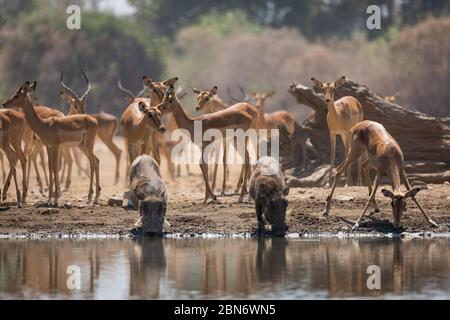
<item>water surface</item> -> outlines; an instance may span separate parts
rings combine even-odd
[[[407,298],[450,299],[450,239],[415,239],[407,241],[387,239],[324,239],[316,240],[268,238],[261,239],[168,239],[117,240],[0,240],[0,299],[129,299],[264,298],[289,299],[358,298]],[[379,265],[381,273],[381,289],[370,290],[367,286],[367,268],[371,265]],[[80,289],[69,289],[67,285],[68,276],[67,271],[70,265],[78,265],[80,272]]]

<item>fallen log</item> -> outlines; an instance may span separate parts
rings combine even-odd
[[[408,163],[406,170],[412,173],[420,172],[420,179],[425,182],[436,183],[441,183],[449,180],[448,174],[440,174],[436,172],[444,172],[450,170],[450,118],[442,118],[430,116],[416,111],[409,110],[394,103],[388,102],[384,98],[369,90],[366,86],[361,85],[349,80],[345,85],[336,89],[335,99],[345,96],[352,96],[358,99],[363,106],[364,114],[364,119],[376,121],[382,124],[399,143],[403,151],[405,159]],[[303,126],[309,130],[309,135],[312,143],[319,153],[322,159],[329,159],[330,147],[330,140],[328,127],[326,121],[327,107],[322,94],[314,92],[311,88],[294,82],[288,90],[296,99],[298,103],[308,106],[314,110],[313,116],[303,122]],[[342,142],[338,139],[337,147],[336,164],[344,160],[344,150]],[[317,186],[321,186],[326,179],[321,176],[317,181]],[[309,179],[307,183],[308,187],[314,183]],[[308,168],[312,175],[316,172]],[[321,167],[318,171],[322,172],[325,168]],[[297,178],[294,172],[292,178]],[[321,163],[316,163],[317,168]],[[432,165],[439,162],[438,166]],[[302,173],[302,179],[306,178]]]

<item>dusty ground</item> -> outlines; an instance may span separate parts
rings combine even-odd
[[[121,180],[117,185],[113,186],[114,159],[105,146],[99,143],[95,148],[101,162],[100,170],[102,193],[100,204],[95,206],[85,204],[87,192],[88,179],[79,173],[75,167],[70,191],[64,193],[60,204],[70,203],[70,208],[38,208],[35,204],[47,198],[38,193],[33,171],[28,204],[23,210],[12,206],[9,210],[0,211],[0,235],[16,234],[23,235],[35,234],[42,235],[90,233],[128,235],[138,217],[137,211],[127,211],[119,207],[106,206],[108,199],[114,195],[122,195],[124,190],[125,157],[122,158],[121,173]],[[169,200],[167,218],[171,225],[166,231],[186,234],[195,233],[218,233],[251,232],[256,229],[256,220],[253,203],[238,204],[238,195],[219,197],[220,202],[203,205],[204,187],[198,166],[191,166],[192,176],[187,176],[184,165],[182,169],[182,176],[173,181],[169,179],[163,158],[163,172],[169,191]],[[330,232],[349,231],[352,223],[357,219],[366,201],[367,189],[359,186],[349,188],[338,188],[329,219],[325,219],[320,216],[329,190],[320,188],[292,189],[289,196],[288,218],[289,232],[300,233]],[[420,192],[418,199],[438,224],[439,228],[431,228],[413,202],[408,203],[408,210],[402,218],[403,231],[414,232],[423,231],[450,232],[450,184],[428,185],[429,189]],[[366,218],[358,232],[393,232],[391,208],[388,200],[378,193],[377,198],[382,213],[375,214],[373,219]],[[234,168],[228,184],[228,192],[234,190],[238,169]],[[13,201],[15,196],[13,189],[10,189],[8,201]],[[118,146],[123,146],[123,140],[117,139]]]

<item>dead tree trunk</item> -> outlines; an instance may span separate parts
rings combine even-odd
[[[353,96],[359,100],[363,107],[364,113],[364,119],[376,121],[382,124],[399,143],[403,151],[407,167],[407,171],[411,177],[427,182],[439,183],[450,180],[450,118],[441,118],[429,116],[419,112],[409,110],[396,104],[388,102],[364,86],[350,81],[335,91],[335,99],[345,96]],[[326,123],[327,107],[322,95],[316,93],[309,87],[294,83],[290,87],[289,91],[297,100],[301,104],[308,106],[314,110],[314,115],[305,121],[303,125],[311,130],[310,135],[311,141],[318,151],[323,159],[329,159],[330,145],[329,131]],[[338,143],[336,157],[339,162],[344,159],[344,152],[342,143]],[[324,181],[322,180],[317,184],[322,185]]]

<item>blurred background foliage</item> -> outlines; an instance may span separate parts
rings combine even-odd
[[[450,69],[450,0],[272,0],[129,0],[124,4],[131,9],[131,14],[113,13],[103,8],[115,0],[0,0],[0,97],[3,101],[25,80],[38,80],[37,96],[42,104],[63,108],[59,96],[59,74],[65,70],[65,82],[81,93],[86,88],[79,68],[85,69],[93,86],[93,92],[88,101],[88,112],[103,110],[120,115],[125,105],[121,92],[117,90],[117,81],[120,77],[124,85],[137,93],[142,87],[141,76],[145,74],[155,79],[178,75],[186,91],[190,85],[204,89],[219,85],[219,96],[227,100],[226,87],[230,87],[238,96],[237,83],[252,91],[276,90],[277,94],[267,102],[267,110],[285,109],[293,112],[300,121],[310,110],[297,104],[286,90],[293,81],[309,85],[311,76],[330,82],[343,74],[383,95],[392,95],[398,91],[398,102],[408,108],[420,110],[433,115],[450,116]],[[382,30],[367,30],[366,25],[366,9],[369,4],[378,4],[382,9]],[[81,30],[67,30],[66,25],[66,7],[72,3],[82,7]],[[186,105],[193,105],[193,97],[191,93]]]

